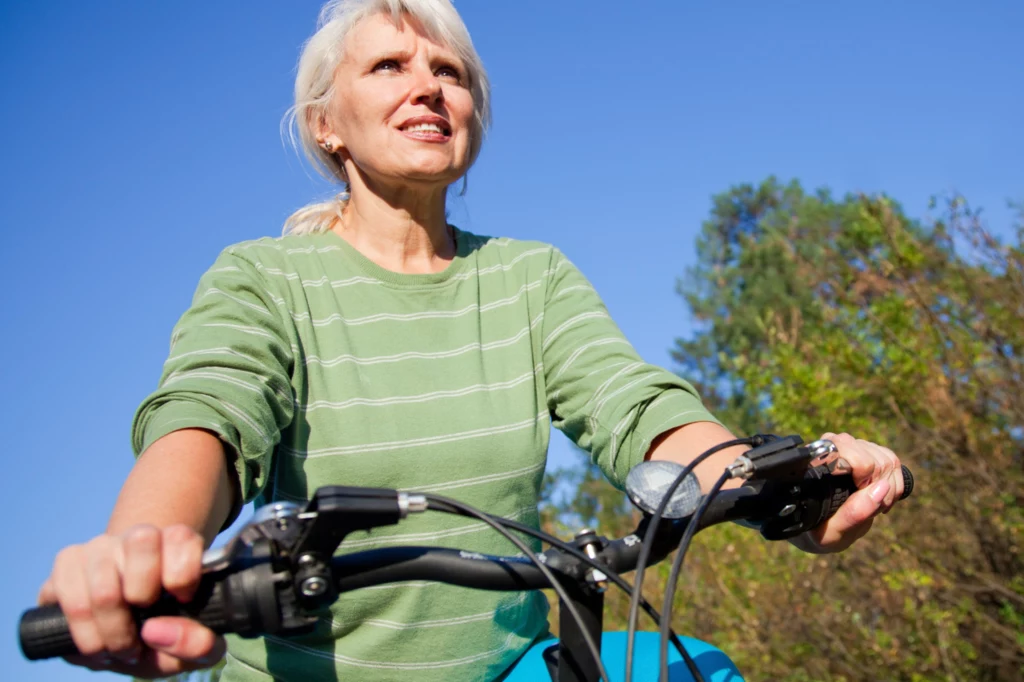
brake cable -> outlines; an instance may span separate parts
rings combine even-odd
[[[571,555],[604,574],[618,587],[627,594],[632,594],[632,586],[619,574],[612,570],[607,566],[596,561],[577,548],[545,532],[515,521],[492,516],[492,519],[509,528],[537,538]],[[705,682],[695,662],[686,650],[681,641],[673,630],[669,627],[668,639],[675,647],[696,682]],[[641,596],[640,605],[660,629],[663,621],[661,616],[646,599]]]
[[[686,465],[670,486],[649,521],[643,540],[635,571],[633,588],[631,596],[627,630],[625,682],[632,682],[633,657],[640,600],[645,569],[652,550],[657,528],[675,491],[692,472],[694,468],[709,457],[727,448],[739,445],[758,445],[764,436],[754,436],[736,439],[718,444],[699,455]]]
[[[725,482],[734,476],[727,469],[719,478],[691,517],[684,534],[678,546],[666,587],[662,608],[663,612],[670,613],[673,605],[675,591],[685,554],[689,547],[693,537],[699,528],[700,519],[705,513],[713,500],[717,496]],[[659,653],[660,679],[668,680],[668,653],[667,648],[668,634],[665,626],[668,621],[667,619],[660,624]]]
[[[527,545],[488,515],[470,506],[445,497],[424,492],[423,497],[428,501],[428,508],[436,511],[477,518],[490,526],[514,545],[533,563],[547,580],[575,621],[591,655],[593,656],[602,681],[610,682],[600,654],[600,650],[593,638],[587,630],[585,623],[565,589],[551,571]]]
[[[662,608],[663,612],[671,611],[677,582],[684,558],[694,535],[699,529],[700,520],[727,480],[734,477],[767,479],[774,477],[786,478],[804,469],[810,461],[836,450],[831,441],[817,441],[805,446],[798,436],[779,437],[773,436],[754,436],[759,441],[752,449],[741,456],[725,470],[691,517],[678,546],[669,577]],[[659,644],[659,666],[661,679],[668,680],[667,645],[667,634],[662,622]],[[907,469],[903,466],[904,476],[912,479]],[[784,530],[780,537],[787,535]]]
[[[626,594],[632,594],[632,588],[626,580],[607,566],[600,563],[572,545],[545,532],[512,520],[485,514],[493,521],[504,527],[536,538],[578,559],[603,574]],[[671,642],[678,652],[696,682],[704,682],[704,678],[692,657],[686,650],[678,636],[671,628],[670,619],[663,619],[648,601],[641,596],[640,605],[661,629],[667,628],[666,643]],[[450,505],[451,509],[445,508],[453,501],[438,496],[425,494],[431,510],[476,518],[480,518],[473,514],[463,512],[460,506]]]

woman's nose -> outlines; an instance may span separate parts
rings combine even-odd
[[[411,94],[411,99],[415,103],[435,104],[443,100],[443,91],[441,81],[433,72],[428,69],[415,69],[414,74],[415,80]]]

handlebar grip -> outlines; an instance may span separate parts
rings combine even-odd
[[[37,660],[55,657],[75,655],[79,652],[71,637],[65,616],[58,605],[49,605],[27,610],[22,615],[19,626],[19,638],[23,654],[29,660]]]
[[[56,657],[76,656],[81,655],[71,636],[65,615],[57,604],[27,609],[22,615],[19,626],[19,641],[24,656],[29,660],[38,660]],[[198,621],[219,634],[232,631],[232,621],[223,583],[212,583],[207,594],[197,595],[198,599],[188,604],[181,604],[171,595],[165,592],[153,606],[133,610],[134,618],[139,627],[146,619],[159,616],[186,616]]]
[[[915,482],[914,481],[914,477],[906,465],[901,466],[904,484],[904,490],[899,499],[902,500],[910,496],[913,491]]]

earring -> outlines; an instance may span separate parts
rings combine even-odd
[[[335,149],[334,146],[333,142],[328,141],[324,144],[324,148],[329,154],[333,154]]]

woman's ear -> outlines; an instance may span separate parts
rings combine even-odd
[[[312,106],[306,112],[308,128],[313,132],[318,145],[330,154],[336,153],[343,147],[343,143],[341,139],[334,131],[324,111]]]

